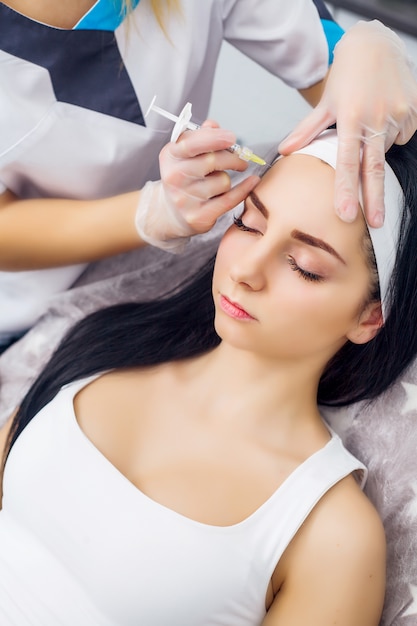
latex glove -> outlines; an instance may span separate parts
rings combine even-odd
[[[191,235],[204,233],[210,230],[220,216],[243,201],[259,180],[259,176],[250,176],[232,188],[229,174],[225,170],[245,171],[248,163],[226,149],[236,142],[235,134],[219,128],[215,122],[206,121],[199,130],[183,132],[176,143],[171,142],[162,149],[159,157],[161,180],[147,183],[141,191],[135,219],[135,224],[141,239],[154,246],[176,253],[181,252]]]
[[[385,152],[394,143],[405,144],[417,129],[417,85],[403,41],[392,31],[377,21],[361,22],[349,29],[336,46],[333,65],[330,70],[322,97],[318,105],[279,146],[279,152],[286,154],[306,145],[324,129],[336,122],[339,140],[335,190],[335,205],[337,213],[344,221],[353,221],[358,209],[358,184],[361,171],[365,215],[369,224],[375,227],[381,226],[384,218],[384,166]],[[363,161],[360,167],[361,148],[363,148]]]

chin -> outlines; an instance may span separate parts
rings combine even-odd
[[[229,318],[223,314],[216,314],[214,322],[214,327],[217,334],[223,342],[237,349],[254,352],[256,347],[259,343],[249,336],[248,327],[243,324],[240,324],[231,318]]]

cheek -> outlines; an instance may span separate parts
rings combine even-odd
[[[295,352],[302,352],[306,349],[319,350],[326,347],[338,346],[339,342],[343,342],[346,335],[358,319],[366,292],[357,289],[357,285],[353,290],[347,285],[342,285],[337,288],[333,285],[317,285],[306,282],[301,278],[296,277],[297,281],[289,280],[285,288],[281,288],[275,292],[272,305],[274,313],[270,318],[271,330],[277,332],[275,336],[279,343],[285,342]]]
[[[230,227],[223,236],[221,240],[217,251],[213,277],[213,283],[215,283],[218,277],[223,276],[230,269],[231,263],[239,254],[240,247],[238,244],[238,239],[232,229],[234,227]]]
[[[305,289],[299,296],[299,307],[304,309],[302,314],[306,320],[310,317],[319,325],[344,326],[358,317],[362,302],[362,293],[358,294],[347,285],[341,285],[336,288],[333,286],[323,286],[318,285],[316,290],[312,285],[309,295]]]

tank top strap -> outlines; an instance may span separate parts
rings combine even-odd
[[[345,448],[338,434],[332,433],[332,439],[322,448],[309,457],[300,465],[290,475],[259,511],[260,515],[256,521],[257,526],[256,539],[259,551],[264,554],[263,568],[271,575],[283,553],[303,523],[319,501],[334,485],[347,476],[352,474],[363,489],[367,475],[367,468]]]

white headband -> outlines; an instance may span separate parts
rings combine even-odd
[[[384,225],[380,228],[368,227],[376,261],[379,280],[383,316],[385,321],[388,314],[389,304],[388,300],[390,280],[393,272],[396,258],[404,200],[402,189],[391,167],[385,161],[385,190],[384,194],[385,212],[385,218]],[[294,154],[304,154],[314,156],[324,161],[335,169],[336,165],[338,141],[336,130],[326,130],[307,146],[294,152]],[[359,193],[360,202],[363,208],[362,190],[360,186]]]

